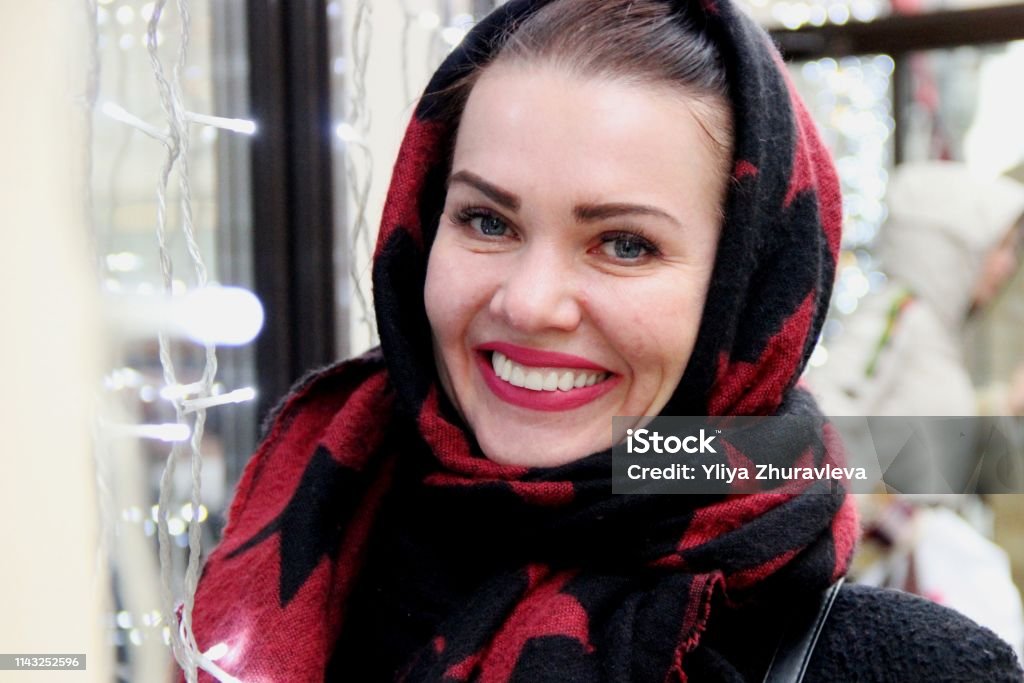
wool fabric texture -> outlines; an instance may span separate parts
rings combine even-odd
[[[415,681],[686,681],[691,663],[709,659],[702,637],[712,612],[778,595],[812,596],[845,573],[858,528],[852,503],[842,489],[728,496],[611,495],[610,450],[553,469],[500,465],[486,459],[446,398],[437,378],[423,296],[427,257],[445,196],[446,160],[456,130],[436,95],[494,55],[514,25],[546,2],[512,0],[476,26],[434,75],[406,131],[384,210],[372,275],[382,349],[311,375],[286,398],[239,484],[222,541],[204,566],[192,623],[201,650],[223,642],[229,651],[217,664],[244,681],[374,680],[378,677]],[[735,156],[714,272],[693,355],[664,415],[816,415],[814,403],[796,384],[826,314],[840,240],[840,196],[834,168],[767,35],[727,1],[670,3],[711,37],[725,61],[735,125]],[[384,655],[360,648],[360,634],[375,630],[394,643],[387,663],[359,661]],[[815,454],[783,453],[776,462],[787,466]]]

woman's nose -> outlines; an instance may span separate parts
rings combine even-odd
[[[491,300],[490,309],[492,314],[501,318],[511,327],[524,332],[535,333],[551,330],[573,331],[579,324],[582,314],[576,283],[570,258],[560,255],[555,249],[540,245],[534,245],[524,249],[509,263]]]

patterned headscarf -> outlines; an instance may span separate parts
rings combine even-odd
[[[703,677],[709,647],[702,637],[714,612],[789,595],[794,599],[821,590],[845,573],[857,530],[852,504],[843,491],[719,496],[612,495],[609,451],[552,469],[500,465],[483,457],[464,423],[449,409],[436,374],[423,298],[427,257],[445,195],[446,158],[456,127],[437,97],[475,65],[488,63],[513,25],[547,2],[512,0],[476,26],[434,75],[405,134],[388,195],[375,257],[374,286],[382,349],[310,376],[287,397],[239,484],[221,546],[208,559],[197,594],[193,626],[201,650],[223,642],[229,650],[217,665],[246,681],[372,680],[395,677],[412,681],[661,681]],[[735,128],[735,153],[716,261],[695,348],[679,386],[663,415],[815,415],[814,403],[795,385],[819,332],[827,308],[840,240],[840,197],[834,168],[767,35],[741,12],[723,0],[671,3],[692,16],[716,45],[725,64]]]

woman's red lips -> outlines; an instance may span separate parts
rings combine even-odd
[[[547,367],[580,369],[611,373],[608,369],[579,356],[557,352],[528,348],[504,342],[488,342],[478,346],[476,351],[485,352],[496,351],[503,354],[516,363],[533,367]]]
[[[595,401],[618,385],[622,378],[587,360],[573,355],[526,348],[504,343],[488,343],[477,347],[475,356],[478,368],[486,385],[495,396],[510,404],[534,410],[547,411],[564,411],[573,409]],[[571,387],[566,390],[537,390],[514,385],[504,380],[495,373],[491,358],[494,353],[504,354],[515,363],[533,368],[559,368],[581,370],[611,375],[604,379],[588,386]]]

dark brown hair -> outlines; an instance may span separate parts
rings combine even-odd
[[[583,77],[611,79],[681,91],[726,171],[730,165],[732,142],[732,119],[725,68],[715,45],[678,3],[661,0],[552,0],[510,28],[500,39],[500,45],[487,64],[479,65],[457,82],[446,95],[448,113],[457,121],[476,82],[490,64],[551,64]]]

